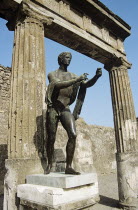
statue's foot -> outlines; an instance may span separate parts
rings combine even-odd
[[[81,173],[80,172],[76,172],[73,168],[66,168],[65,170],[65,174],[80,175]]]
[[[51,171],[51,166],[49,164],[44,172],[44,174],[49,174]]]

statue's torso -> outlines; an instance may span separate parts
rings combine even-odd
[[[72,104],[75,100],[77,95],[78,89],[80,84],[78,83],[73,85],[72,85],[68,87],[60,89],[57,91],[58,90],[53,90],[52,99],[51,97],[52,101],[52,103],[58,110],[60,107],[64,107],[63,108],[68,106]],[[62,72],[57,70],[53,72],[51,72],[52,76],[53,79],[54,77],[53,81],[49,81],[51,82],[56,81],[54,82],[58,81],[57,82],[67,81],[77,78],[77,75],[74,74],[69,72]]]

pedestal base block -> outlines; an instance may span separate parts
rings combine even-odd
[[[80,175],[71,175],[63,173],[51,173],[47,175],[41,174],[28,175],[26,179],[28,184],[35,184],[45,186],[47,186],[59,188],[72,188],[80,186],[89,184],[93,184],[93,183],[97,182],[97,174],[95,173],[83,173]]]
[[[50,209],[71,210],[80,209],[95,204],[99,199],[98,188],[98,184],[96,175],[90,174],[85,174],[76,176],[70,175],[56,174],[54,175],[54,173],[50,175],[35,175],[40,182],[41,179],[55,179],[56,176],[57,178],[57,187],[56,187],[44,186],[36,184],[26,184],[18,185],[17,191],[17,195],[20,199],[20,203],[21,209],[28,209],[32,208],[33,209],[34,207],[39,210],[40,209]],[[62,185],[66,183],[70,184],[71,187],[60,188],[60,182]],[[94,177],[95,175],[95,180],[87,180],[88,177]],[[88,183],[77,186],[79,182],[82,183],[82,181]],[[78,179],[79,181],[74,182],[74,187],[73,184],[73,179],[76,180]],[[31,180],[31,176],[30,175],[29,180],[30,181]],[[56,182],[54,182],[54,185],[56,186]],[[28,179],[27,177],[27,181],[28,183]],[[34,183],[34,179],[32,179],[33,181]],[[53,185],[52,180],[51,183]]]

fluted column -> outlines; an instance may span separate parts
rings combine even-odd
[[[133,208],[136,209],[137,192],[136,185],[136,175],[135,164],[137,156],[136,154],[138,142],[137,139],[137,125],[134,106],[133,101],[128,74],[128,68],[130,68],[129,64],[121,58],[116,58],[106,65],[104,66],[109,72],[110,83],[113,109],[114,119],[115,134],[117,151],[116,155],[117,165],[118,182],[119,196],[119,200],[121,207],[131,209]]]
[[[8,150],[8,158],[5,162],[7,171],[4,182],[4,210],[10,209],[11,210],[18,210],[18,202],[16,201],[17,185],[25,183],[26,176],[29,174],[37,173],[42,173],[46,167],[46,162],[43,155],[44,145],[44,129],[43,112],[45,108],[45,104],[44,100],[45,96],[45,64],[44,57],[45,59],[44,48],[44,27],[52,23],[52,18],[46,16],[41,14],[41,11],[36,10],[36,8],[30,6],[27,2],[23,2],[18,9],[18,13],[16,13],[14,18],[9,21],[8,28],[15,31],[13,50],[12,68],[11,89],[11,94],[9,116],[9,127]]]
[[[11,91],[10,111],[9,118],[9,130],[8,153],[8,158],[33,158],[37,156],[37,150],[39,151],[41,146],[43,143],[43,132],[41,131],[42,125],[42,114],[44,99],[45,78],[44,43],[44,30],[43,23],[39,20],[33,17],[25,17],[20,20],[18,20],[15,29],[14,44],[13,53],[12,68]]]

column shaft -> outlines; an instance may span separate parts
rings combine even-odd
[[[18,22],[15,29],[14,46],[13,51],[12,70],[11,93],[10,109],[9,120],[9,131],[8,154],[9,158],[33,158],[38,156],[36,151],[40,152],[43,142],[42,121],[42,117],[43,103],[44,97],[43,97],[45,86],[45,73],[44,50],[44,31],[43,24],[39,21],[33,18],[26,18],[25,20]]]
[[[112,101],[114,116],[115,130],[117,149],[117,151],[122,153],[123,152],[131,152],[136,151],[137,137],[137,125],[133,102],[132,95],[130,87],[130,83],[129,81],[127,69],[119,68],[115,68],[108,72],[110,73],[109,74],[111,87]]]
[[[117,151],[116,157],[117,163],[118,188],[119,194],[119,200],[120,206],[124,209],[136,209],[137,204],[136,173],[135,166],[137,155],[136,156],[137,144],[138,144],[137,139],[137,125],[134,107],[132,95],[130,85],[127,69],[127,67],[122,65],[117,65],[109,69],[109,74],[111,90],[114,119],[115,132]]]

